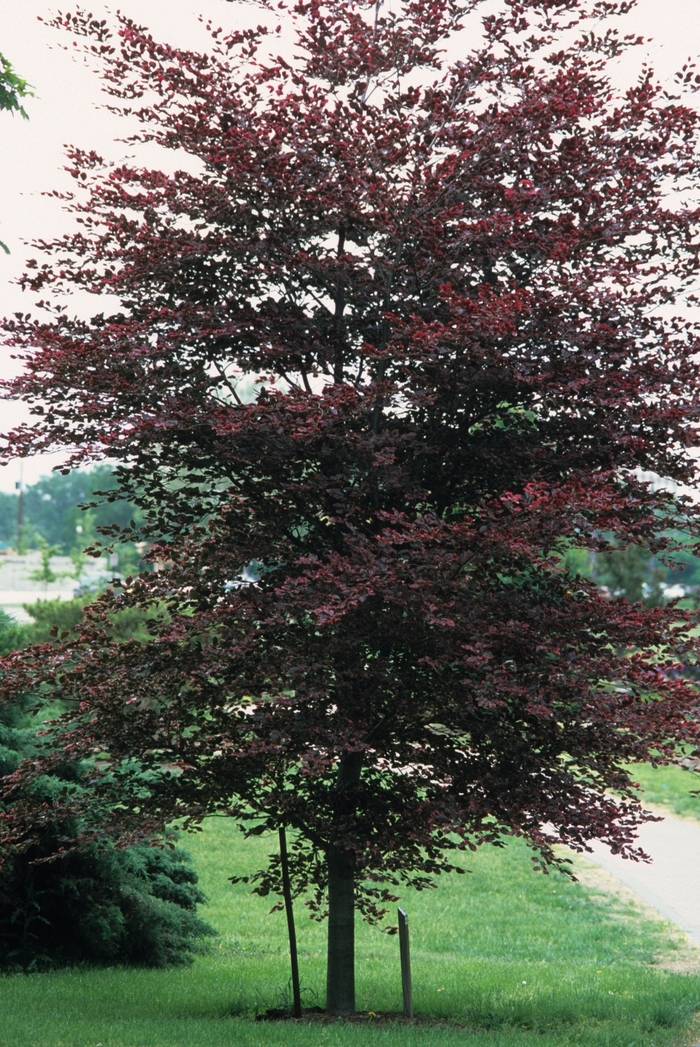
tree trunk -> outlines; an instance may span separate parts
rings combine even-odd
[[[329,916],[328,939],[326,1009],[328,1013],[339,1015],[351,1014],[355,1012],[354,955],[354,884],[355,862],[351,852],[332,847],[328,851]]]
[[[343,1015],[355,1013],[354,948],[354,898],[355,856],[352,851],[330,843],[327,851],[329,907],[326,1010],[329,1014]],[[338,775],[338,815],[346,817],[351,814],[354,803],[352,793],[360,778],[362,754],[358,752],[345,752],[341,758]]]

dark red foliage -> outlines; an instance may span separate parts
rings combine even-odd
[[[29,262],[25,285],[46,295],[75,287],[119,297],[119,311],[81,323],[62,311],[46,321],[19,316],[5,324],[8,345],[26,349],[26,371],[8,390],[37,405],[37,424],[10,435],[13,453],[70,445],[81,462],[106,454],[129,497],[143,508],[155,570],[108,593],[77,640],[6,659],[2,687],[7,700],[42,681],[76,704],[62,722],[62,749],[38,766],[99,755],[89,804],[68,793],[62,803],[116,833],[133,833],[223,810],[256,827],[292,826],[299,836],[292,861],[297,891],[313,886],[320,909],[330,868],[332,912],[350,877],[364,913],[376,916],[401,879],[420,883],[453,863],[454,852],[509,832],[524,836],[548,862],[556,841],[582,848],[594,837],[630,854],[639,819],[628,763],[672,757],[679,742],[699,742],[698,696],[682,671],[697,658],[687,613],[610,601],[564,567],[567,548],[605,549],[609,537],[672,553],[672,532],[698,533],[696,506],[640,480],[643,471],[686,485],[696,478],[699,328],[671,309],[697,281],[699,212],[686,187],[698,185],[698,113],[661,89],[648,70],[625,92],[611,86],[606,64],[636,41],[616,34],[613,17],[632,6],[591,0],[505,0],[474,47],[452,33],[480,2],[406,2],[399,17],[351,0],[301,1],[288,10],[300,33],[295,57],[277,59],[274,28],[213,34],[210,55],[175,51],[123,17],[117,34],[80,13],[56,19],[94,53],[115,107],[140,117],[140,139],[189,154],[187,173],[107,166],[93,153],[69,151],[81,232],[42,247],[46,260]],[[156,607],[149,644],[111,642],[101,616],[130,603]],[[28,800],[6,814],[6,839],[23,839],[38,814]],[[10,794],[38,769],[23,768],[9,781]],[[275,863],[258,888],[277,888]],[[349,1009],[347,984],[330,1009]]]

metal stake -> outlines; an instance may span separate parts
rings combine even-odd
[[[279,830],[280,853],[283,883],[283,891],[288,928],[292,977],[293,999],[293,1013],[295,1018],[302,1018],[302,1012],[296,938],[292,902],[285,828],[281,826]]]
[[[410,956],[408,921],[407,913],[402,909],[398,908],[399,934],[403,1000],[403,1011],[405,1016],[413,1019],[413,1005]]]

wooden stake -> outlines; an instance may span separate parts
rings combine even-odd
[[[413,1019],[413,1004],[411,975],[408,918],[407,913],[399,907],[398,912],[399,934],[403,999],[403,1011],[405,1016]]]
[[[284,827],[280,827],[279,832],[281,867],[282,871],[284,901],[287,919],[290,951],[293,997],[293,1010],[295,1018],[302,1018],[302,1012],[296,938],[294,921],[286,839],[286,831]]]

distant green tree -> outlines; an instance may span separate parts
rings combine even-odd
[[[111,491],[115,486],[110,467],[98,466],[90,470],[74,470],[66,475],[54,471],[26,489],[25,496],[25,514],[27,527],[44,538],[46,542],[57,546],[61,554],[69,556],[74,548],[79,547],[81,551],[98,536],[100,527],[126,527],[132,518],[139,519],[134,506],[123,500],[107,501],[86,510],[78,507],[84,504],[90,505],[97,491]]]
[[[17,535],[17,522],[18,498],[16,494],[4,492],[0,492],[0,541],[9,545],[14,545]]]
[[[46,589],[50,585],[64,576],[55,572],[51,566],[51,561],[58,551],[58,546],[54,545],[50,545],[40,536],[38,540],[41,562],[40,567],[29,572],[28,576],[30,580],[43,583]]]
[[[666,601],[662,587],[667,577],[667,569],[655,559],[648,549],[636,544],[629,544],[625,548],[617,549],[607,553],[597,553],[593,561],[593,576],[596,582],[607,589],[612,597],[624,597],[630,603],[640,602],[646,607],[662,606]]]
[[[84,551],[89,546],[98,539],[95,527],[95,513],[92,509],[83,511],[82,522],[77,524],[75,528],[75,543],[69,553],[74,570],[69,574],[76,582],[80,582],[90,560]]]
[[[700,603],[700,558],[692,552],[691,548],[679,550],[674,557],[674,562],[667,570],[665,583],[670,586],[682,586],[687,593],[681,606],[697,607]]]
[[[591,578],[593,574],[594,556],[589,550],[575,547],[571,547],[564,553],[564,560],[569,573],[574,577]]]

